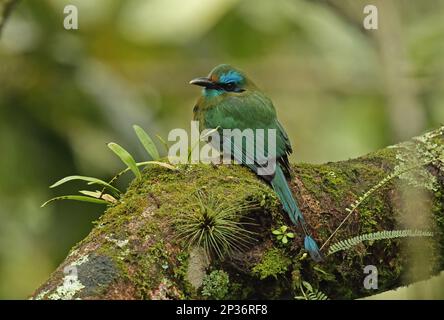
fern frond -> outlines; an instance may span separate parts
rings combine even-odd
[[[314,289],[312,285],[309,282],[305,281],[301,281],[299,284],[299,288],[302,294],[302,296],[295,296],[295,299],[300,300],[329,300],[328,296],[324,293],[318,289]]]
[[[397,238],[412,237],[429,237],[434,236],[432,232],[428,231],[414,230],[407,229],[403,230],[388,230],[371,233],[361,235],[351,238],[340,241],[335,243],[330,246],[328,252],[328,256],[339,251],[349,250],[350,248],[359,244],[365,241],[371,241],[391,239]]]
[[[392,180],[406,173],[419,168],[427,165],[437,160],[437,158],[428,159],[428,158],[412,165],[406,165],[396,170],[384,178],[377,184],[375,185],[362,195],[353,203],[349,207],[345,209],[348,213],[347,215],[329,237],[321,246],[320,250],[322,250],[325,246],[334,236],[341,228],[351,215],[356,211],[359,206],[363,203],[375,192],[384,186]]]
[[[311,292],[307,294],[307,300],[329,300],[328,296],[322,292],[320,291],[316,291],[315,293],[311,293]]]

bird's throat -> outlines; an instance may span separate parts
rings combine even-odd
[[[203,88],[202,91],[202,95],[206,98],[211,98],[216,97],[222,94],[223,92],[222,90],[206,88]]]

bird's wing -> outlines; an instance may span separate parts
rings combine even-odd
[[[282,164],[285,172],[289,174],[287,156],[292,150],[288,136],[276,117],[276,113],[273,105],[271,101],[263,95],[259,93],[253,93],[246,96],[244,95],[235,96],[225,99],[216,106],[208,110],[205,115],[205,128],[214,128],[219,127],[220,131],[224,129],[238,129],[242,131],[248,129],[252,129],[255,134],[255,138],[256,148],[263,148],[265,157],[268,157],[268,145],[267,130],[272,129],[276,130],[276,151],[275,156],[278,162]],[[236,145],[236,142],[232,142],[232,149],[242,153],[244,161],[236,160],[244,164],[246,159],[264,160],[259,158],[247,150],[244,145]],[[256,129],[262,129],[265,131],[259,131]]]

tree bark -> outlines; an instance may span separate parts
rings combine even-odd
[[[444,263],[444,211],[443,207],[444,173],[442,164],[444,127],[412,140],[374,152],[356,159],[319,165],[299,164],[292,166],[293,176],[291,187],[315,239],[322,245],[348,214],[347,207],[389,175],[428,157],[436,159],[392,179],[372,192],[354,212],[323,250],[326,259],[317,265],[303,251],[301,230],[291,224],[270,187],[246,168],[238,165],[183,165],[175,172],[162,167],[146,167],[141,180],[133,181],[126,192],[117,203],[108,207],[88,236],[74,247],[66,259],[40,288],[32,295],[32,299],[203,299],[208,297],[238,299],[292,299],[303,294],[299,291],[303,280],[333,299],[354,299],[386,291],[425,278],[442,270]],[[214,257],[208,261],[198,247],[189,246],[183,238],[177,236],[177,224],[199,208],[196,190],[203,190],[208,197],[220,200],[227,207],[238,207],[239,219],[254,219],[254,224],[245,225],[254,235],[256,242],[244,250],[221,258]],[[408,228],[433,231],[433,237],[384,240],[362,243],[347,250],[328,255],[328,247],[334,242],[370,232]],[[363,284],[365,276],[364,267],[372,264],[378,269],[378,290],[366,289]],[[285,245],[271,232],[283,225],[290,226],[289,230],[295,233],[295,238]],[[429,254],[421,256],[421,272],[416,272],[418,252],[425,250]],[[227,274],[229,280],[223,280],[221,270]],[[241,206],[246,203],[250,204],[246,209]]]

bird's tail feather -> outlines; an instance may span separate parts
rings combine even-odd
[[[277,164],[274,179],[270,182],[273,188],[277,194],[283,206],[284,211],[286,211],[289,215],[290,219],[295,225],[299,224],[302,228],[305,236],[304,243],[304,247],[309,253],[313,260],[318,261],[316,262],[322,261],[322,256],[317,245],[315,241],[311,236],[307,228],[305,221],[301,212],[297,204],[289,187],[285,176],[282,170]]]

